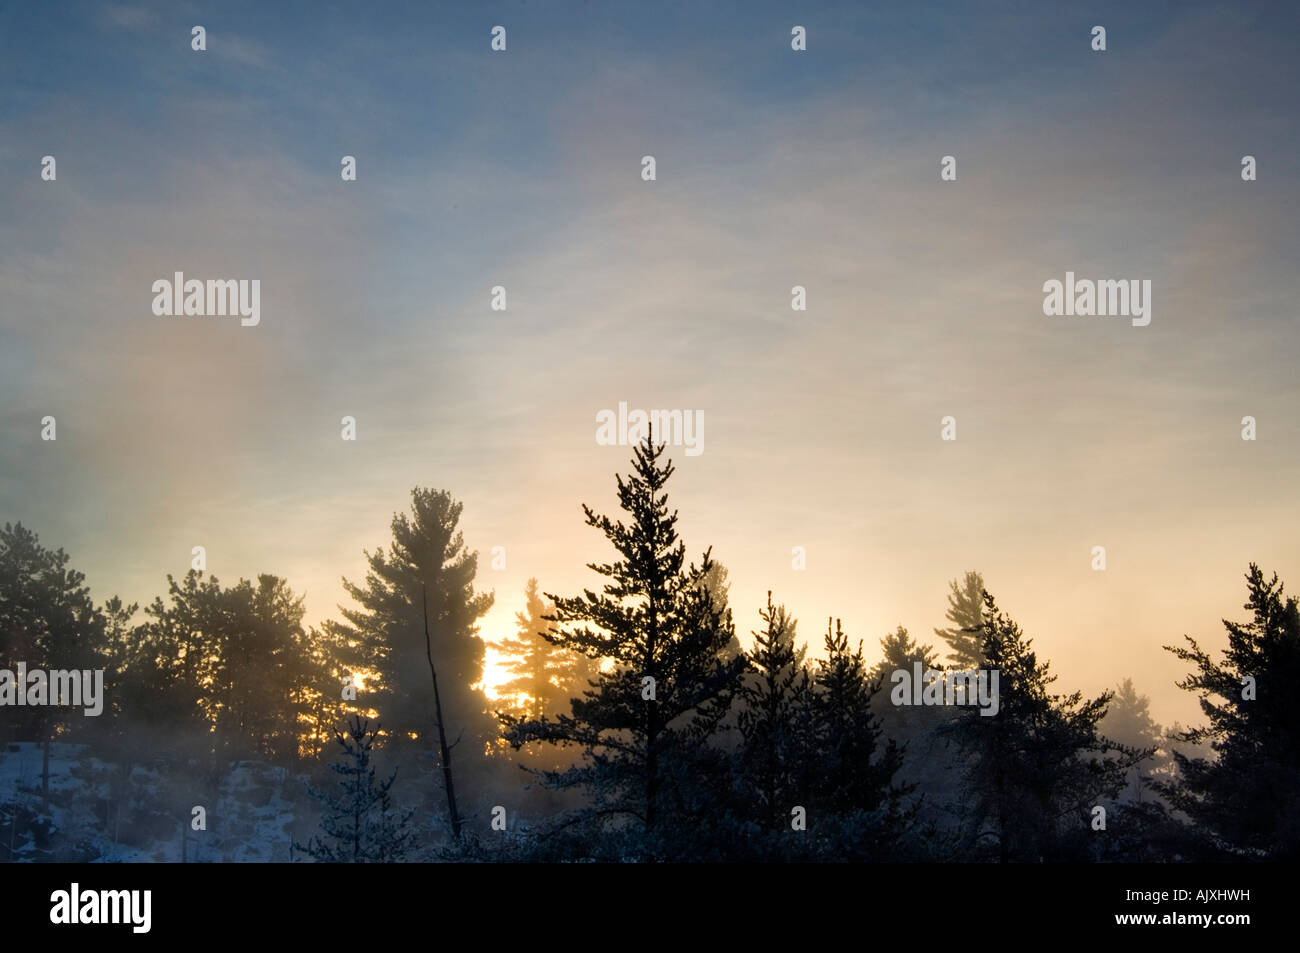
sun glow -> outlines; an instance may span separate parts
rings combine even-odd
[[[510,677],[501,664],[508,658],[489,645],[486,649],[482,681],[479,683],[487,697],[492,700],[497,700],[500,696],[500,686],[506,683]]]

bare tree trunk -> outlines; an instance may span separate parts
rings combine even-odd
[[[424,618],[424,629],[426,641],[426,652],[432,680],[441,759],[450,820],[453,835],[458,841],[461,836],[461,823],[456,803],[451,762],[451,752],[447,743],[436,673],[431,652],[431,644],[428,626],[427,597],[427,587],[422,585],[422,595]]]

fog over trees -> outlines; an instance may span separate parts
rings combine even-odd
[[[762,606],[731,606],[727,571],[705,545],[680,539],[667,448],[645,439],[614,483],[616,511],[585,505],[591,585],[567,596],[529,579],[512,629],[488,641],[479,627],[495,596],[478,589],[478,560],[461,535],[462,506],[448,491],[415,487],[382,546],[363,552],[364,575],[343,579],[349,602],[319,628],[304,627],[304,597],[274,573],[230,582],[196,569],[160,580],[161,594],[144,607],[95,596],[68,556],[19,522],[0,529],[0,857],[5,860],[600,861],[911,860],[992,862],[1291,859],[1300,845],[1300,717],[1288,700],[1300,670],[1300,611],[1279,580],[1252,563],[1245,574],[1246,618],[1225,622],[1226,648],[1203,649],[1210,626],[1167,651],[1187,667],[1178,687],[1198,697],[1204,720],[1190,726],[1155,723],[1140,673],[1115,672],[1113,689],[1090,696],[1056,687],[1059,674],[974,570],[950,581],[934,643],[919,640],[900,624],[892,633],[857,633],[828,606],[826,620],[795,620],[773,588]],[[502,655],[495,698],[483,691],[487,644]]]

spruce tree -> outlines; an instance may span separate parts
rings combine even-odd
[[[1300,858],[1300,805],[1295,796],[1300,787],[1300,720],[1293,691],[1300,678],[1300,614],[1295,597],[1286,597],[1275,573],[1269,580],[1254,562],[1247,572],[1249,623],[1224,622],[1229,641],[1218,663],[1190,637],[1185,637],[1189,646],[1165,648],[1195,668],[1178,686],[1197,695],[1209,724],[1181,732],[1180,740],[1197,745],[1209,744],[1217,758],[1193,757],[1174,751],[1181,783],[1160,786],[1171,802],[1217,842],[1218,847],[1232,856],[1280,860]]]
[[[555,628],[544,636],[553,644],[610,663],[582,698],[574,699],[570,713],[532,720],[505,715],[506,737],[515,746],[536,742],[578,746],[586,753],[582,763],[565,771],[543,772],[549,782],[558,787],[580,786],[590,795],[590,808],[565,823],[611,820],[626,834],[628,821],[637,837],[625,849],[650,858],[674,853],[673,838],[686,842],[707,818],[690,814],[699,801],[698,785],[712,782],[710,771],[719,765],[709,742],[729,709],[745,664],[744,657],[724,658],[735,631],[729,610],[720,612],[704,580],[714,564],[707,550],[699,565],[685,563],[685,545],[677,538],[677,512],[669,510],[665,488],[675,469],[670,461],[660,463],[666,447],[649,436],[634,451],[632,474],[616,477],[619,502],[629,521],[613,520],[583,505],[587,525],[600,530],[614,547],[617,559],[588,566],[606,580],[600,593],[589,590],[576,597],[553,596]]]
[[[1128,770],[1139,760],[1138,755],[1098,735],[1098,723],[1105,714],[1110,692],[1085,702],[1079,691],[1066,696],[1052,694],[1048,687],[1056,680],[1017,624],[999,611],[992,596],[985,593],[982,626],[984,668],[999,673],[997,714],[987,716],[980,707],[967,707],[946,729],[958,741],[967,758],[966,792],[971,810],[968,847],[974,854],[1005,862],[1083,859],[1089,855],[1091,809],[1104,799],[1115,799],[1123,788]]]
[[[394,862],[403,860],[412,848],[415,838],[408,826],[413,812],[409,809],[400,810],[393,807],[390,791],[396,777],[396,769],[387,780],[378,781],[371,759],[380,726],[370,729],[368,721],[356,715],[335,735],[341,749],[340,760],[330,764],[330,769],[340,776],[337,792],[322,791],[310,786],[309,793],[322,803],[321,834],[314,836],[307,845],[295,844],[295,849],[303,850],[318,862]]]
[[[739,692],[738,727],[743,740],[738,760],[744,789],[742,796],[749,801],[760,824],[769,831],[788,830],[791,808],[807,801],[812,768],[810,750],[813,735],[811,717],[812,680],[806,667],[804,647],[796,645],[796,623],[782,606],[773,606],[770,590],[765,608],[759,611],[765,628],[754,633],[754,646],[746,655],[749,667]]]
[[[838,618],[832,630],[829,619],[825,640],[826,658],[819,660],[815,676],[813,701],[819,739],[818,760],[820,771],[818,798],[826,807],[837,812],[874,811],[883,806],[895,806],[904,792],[893,786],[893,780],[902,763],[902,754],[894,740],[882,741],[882,729],[871,704],[876,688],[864,661],[861,642],[852,650]]]

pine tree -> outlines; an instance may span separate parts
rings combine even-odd
[[[67,567],[71,558],[61,549],[53,552],[40,544],[38,535],[24,527],[6,523],[0,531],[0,668],[17,673],[19,663],[25,663],[28,672],[47,673],[44,691],[51,695],[56,690],[48,672],[103,669],[106,664],[106,619],[91,599],[83,574]],[[0,740],[40,740],[43,748],[41,779],[43,823],[47,823],[50,803],[50,761],[52,740],[62,733],[84,730],[85,720],[78,709],[56,705],[13,705],[0,705]]]
[[[91,599],[83,574],[67,567],[71,558],[61,549],[53,551],[41,546],[38,535],[21,525],[6,524],[0,531],[0,669],[15,671],[21,661],[30,670],[92,670],[105,667],[106,621]],[[0,731],[6,740],[36,740],[48,745],[53,736],[81,722],[80,711],[66,707],[38,705],[0,707]]]
[[[131,633],[129,641],[119,646],[122,669],[121,687],[124,709],[130,717],[147,710],[154,725],[165,726],[175,744],[212,755],[211,700],[208,689],[210,663],[219,653],[219,634],[223,625],[222,590],[218,580],[190,569],[180,583],[168,573],[168,603],[158,596],[144,611],[148,621]]]
[[[516,613],[517,637],[493,643],[493,647],[507,657],[498,663],[511,678],[497,688],[500,694],[521,699],[509,709],[523,718],[537,718],[567,710],[569,701],[587,689],[589,680],[598,673],[598,665],[586,655],[566,650],[551,643],[543,636],[552,626],[548,618],[555,608],[539,591],[537,579],[533,578],[526,584],[526,610]]]
[[[447,492],[416,488],[412,492],[412,514],[395,514],[391,524],[393,541],[387,552],[382,549],[365,553],[369,567],[363,585],[344,580],[344,588],[360,608],[339,608],[346,622],[327,621],[325,631],[336,641],[339,661],[354,673],[364,674],[367,699],[389,726],[389,740],[401,744],[414,733],[422,739],[418,744],[427,750],[434,727],[433,691],[428,670],[428,655],[436,662],[445,721],[466,746],[480,751],[497,734],[484,694],[474,687],[482,680],[485,648],[474,623],[489,610],[494,597],[473,591],[478,555],[466,549],[458,524],[462,508]],[[431,649],[425,644],[423,602],[427,591]]]
[[[488,644],[506,657],[496,663],[510,678],[496,688],[500,695],[519,699],[509,708],[516,713],[526,717],[540,717],[548,711],[552,687],[552,656],[554,647],[541,636],[549,626],[543,617],[551,611],[551,607],[538,590],[537,578],[529,578],[525,592],[526,602],[525,611],[516,613],[517,636]]]
[[[1103,724],[1109,737],[1134,747],[1149,747],[1157,744],[1161,733],[1160,726],[1150,717],[1150,697],[1138,693],[1131,678],[1125,677],[1114,690]]]
[[[665,845],[673,838],[687,839],[704,818],[688,816],[697,792],[689,789],[719,763],[708,750],[711,736],[727,713],[745,664],[743,656],[724,661],[723,654],[735,633],[729,610],[721,614],[703,581],[714,564],[707,550],[700,565],[685,565],[685,547],[676,532],[677,513],[668,509],[665,487],[675,468],[659,461],[666,447],[647,438],[634,452],[632,475],[616,477],[620,506],[630,519],[629,525],[583,508],[587,524],[602,531],[619,555],[615,562],[588,566],[606,579],[602,592],[568,598],[554,596],[556,629],[545,636],[553,644],[613,663],[582,698],[573,700],[571,713],[536,720],[505,716],[506,736],[514,746],[537,742],[579,746],[587,754],[582,764],[563,772],[544,772],[549,783],[559,787],[581,786],[591,796],[591,808],[570,821],[605,819],[633,821],[640,838],[628,848],[653,857],[674,849]]]
[[[952,624],[947,628],[935,628],[935,634],[946,641],[950,647],[949,659],[955,669],[965,671],[977,669],[984,663],[981,655],[983,635],[981,627],[983,622],[982,615],[984,604],[984,582],[980,573],[971,571],[966,573],[961,583],[954,579],[950,581],[949,605],[945,617]]]
[[[165,729],[176,746],[192,751],[200,746],[223,763],[251,756],[283,763],[296,761],[303,747],[316,748],[313,720],[338,708],[325,691],[328,667],[318,636],[303,630],[304,601],[279,577],[263,573],[255,583],[242,578],[234,587],[224,588],[217,578],[190,569],[181,582],[168,574],[168,603],[157,597],[145,611],[149,621],[136,627],[128,623],[134,609],[111,601],[106,607],[112,630],[113,688],[127,721],[145,717],[151,724],[149,743],[165,750],[170,745],[158,733]]]
[[[321,680],[302,621],[305,612],[303,597],[294,593],[283,578],[261,573],[255,583],[244,579],[222,593],[224,617],[217,635],[218,651],[208,664],[214,732],[227,758],[263,757],[282,763],[297,760],[300,734],[306,727],[309,708],[320,690]]]
[[[1128,748],[1143,752],[1145,756],[1142,762],[1130,769],[1125,794],[1130,800],[1139,801],[1145,799],[1150,781],[1161,776],[1161,769],[1167,760],[1167,755],[1161,750],[1163,730],[1150,716],[1150,698],[1137,693],[1131,678],[1124,678],[1114,692],[1100,726],[1105,736]]]
[[[105,702],[103,719],[106,723],[99,736],[112,738],[115,747],[124,740],[124,714],[135,699],[128,699],[127,684],[134,673],[129,672],[134,646],[138,643],[140,627],[134,621],[140,606],[135,603],[127,604],[115,595],[104,603],[100,610],[105,619]]]
[[[708,572],[701,577],[699,585],[708,590],[715,609],[719,616],[725,616],[729,608],[729,595],[730,585],[728,581],[729,570],[720,563],[713,561]],[[720,654],[724,661],[728,661],[742,654],[743,650],[738,637],[733,636],[732,640],[725,647]]]
[[[929,788],[947,787],[948,781],[942,775],[949,769],[933,735],[936,728],[951,716],[951,711],[931,706],[895,705],[891,703],[891,689],[894,684],[894,673],[902,670],[911,679],[915,664],[919,663],[923,672],[940,667],[938,654],[934,647],[911,638],[907,629],[900,625],[894,632],[881,640],[882,658],[870,671],[869,678],[876,690],[873,696],[873,707],[885,736],[904,749],[909,763],[908,775],[924,780]]]
[[[1254,562],[1246,575],[1249,597],[1244,607],[1252,612],[1252,620],[1243,624],[1223,620],[1229,639],[1221,662],[1216,662],[1190,637],[1185,637],[1189,647],[1165,647],[1195,669],[1178,686],[1198,694],[1208,725],[1184,731],[1179,738],[1191,744],[1209,744],[1218,757],[1209,760],[1174,752],[1181,783],[1161,786],[1170,800],[1232,855],[1280,860],[1300,857],[1300,805],[1295,796],[1300,787],[1300,719],[1294,701],[1294,687],[1300,679],[1300,614],[1295,597],[1286,597],[1275,573],[1269,581]]]
[[[729,606],[729,597],[730,585],[728,581],[729,571],[720,563],[714,561],[711,565],[711,569],[700,578],[700,585],[709,590],[715,607],[719,614],[723,614]]]
[[[909,813],[917,828],[934,833],[936,829],[947,831],[951,825],[951,806],[960,800],[962,766],[956,751],[939,729],[954,717],[956,709],[929,705],[901,705],[893,703],[894,673],[903,672],[908,680],[912,679],[915,665],[919,664],[923,673],[943,666],[933,645],[912,639],[905,627],[899,626],[881,641],[882,656],[868,676],[876,690],[871,701],[884,737],[897,745],[903,760],[895,784],[914,796],[908,800]],[[933,836],[929,842],[918,844],[919,859],[927,858],[931,849],[942,850]]]
[[[895,632],[881,640],[882,658],[870,672],[870,678],[886,687],[890,684],[890,678],[895,671],[901,670],[911,673],[915,662],[920,662],[923,671],[935,668],[939,661],[938,652],[930,644],[922,644],[910,637],[907,629],[900,625]]]
[[[1046,661],[1041,663],[1019,626],[999,611],[991,595],[985,594],[982,626],[984,667],[999,674],[997,714],[986,716],[979,707],[965,708],[946,730],[958,741],[968,758],[967,793],[971,807],[970,848],[980,854],[992,843],[991,858],[1006,862],[1081,859],[1087,855],[1090,811],[1102,799],[1116,799],[1137,756],[1100,736],[1097,727],[1111,696],[1109,692],[1085,702],[1079,691],[1067,696],[1050,694],[1049,685],[1056,680]]]
[[[395,809],[389,792],[396,778],[396,769],[386,781],[378,781],[371,759],[380,726],[370,729],[368,721],[355,714],[349,723],[335,735],[342,750],[339,761],[330,764],[330,769],[340,776],[337,792],[332,793],[309,786],[309,793],[323,804],[324,812],[320,824],[322,834],[313,837],[307,845],[295,844],[295,849],[305,851],[318,862],[395,862],[403,860],[412,848],[415,837],[408,827],[413,811]]]

